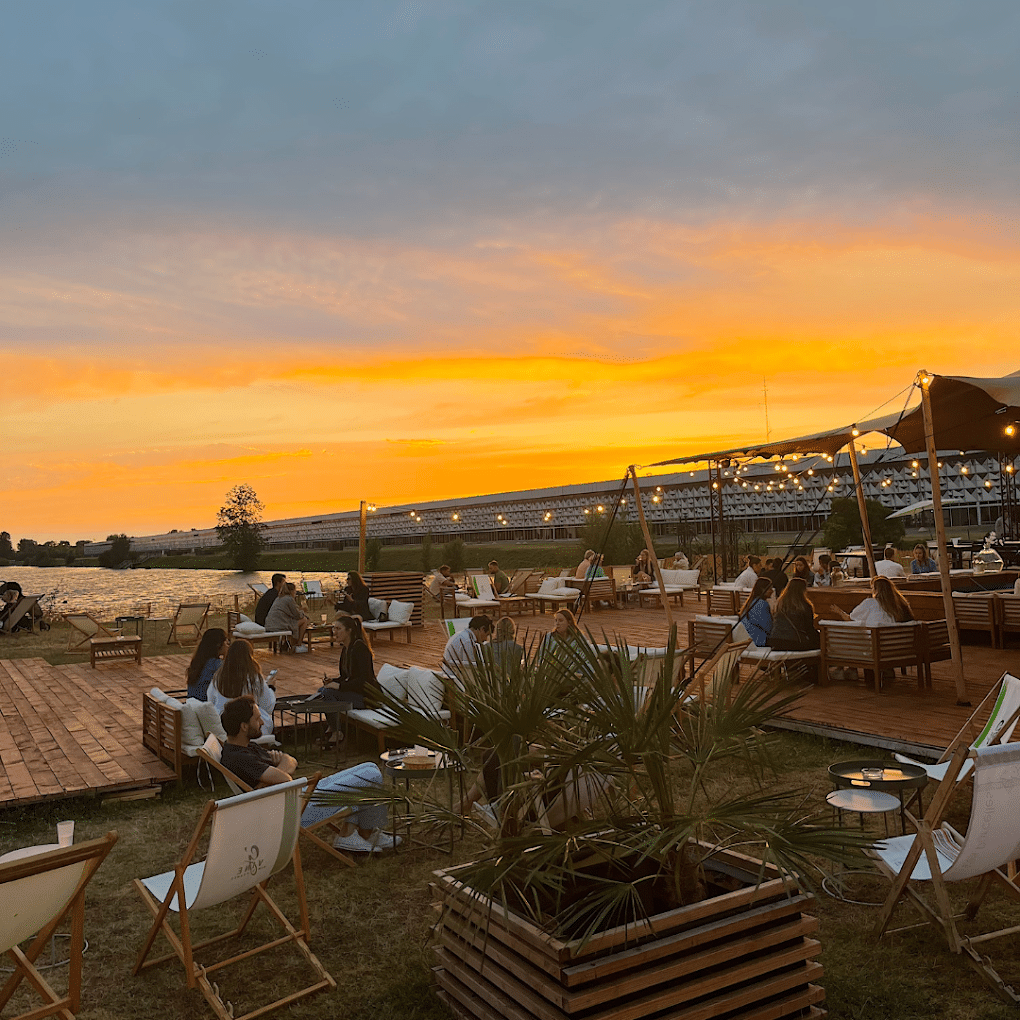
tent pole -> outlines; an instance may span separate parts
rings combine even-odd
[[[952,595],[948,547],[943,516],[937,451],[935,443],[929,387],[933,377],[923,369],[918,375],[918,383],[920,388],[931,485],[935,530],[939,553],[938,560],[944,606],[948,629],[953,675],[957,696],[957,705],[969,706],[963,670],[962,654]]]
[[[639,484],[635,466],[631,465],[628,470],[632,478],[635,500],[640,524],[646,543],[646,547],[651,557],[655,578],[660,590],[660,600],[665,611],[667,623],[672,634],[674,622],[668,597],[665,593],[665,585],[654,546],[644,514]]]
[[[877,573],[876,566],[874,559],[873,544],[864,491],[862,486],[860,470],[854,441],[852,439],[848,446],[857,499],[862,526],[862,531],[870,577],[875,577]]]

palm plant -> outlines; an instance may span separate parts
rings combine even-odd
[[[867,839],[823,824],[805,808],[802,795],[769,791],[771,745],[759,728],[800,696],[800,687],[783,686],[767,673],[735,686],[725,679],[710,698],[691,698],[681,670],[674,628],[663,659],[633,662],[625,643],[601,653],[592,641],[530,647],[520,661],[505,661],[483,646],[476,665],[462,669],[447,698],[458,727],[427,717],[390,698],[386,707],[399,719],[403,738],[446,754],[474,776],[483,757],[494,755],[499,769],[498,830],[479,828],[485,844],[474,860],[447,872],[470,888],[560,937],[580,938],[712,895],[704,866],[714,856],[733,850],[752,855],[786,873],[810,874],[815,858],[854,863]],[[429,804],[436,817],[451,822],[453,806]]]

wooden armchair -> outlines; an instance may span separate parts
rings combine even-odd
[[[989,634],[991,647],[1001,647],[1001,638],[999,632],[999,616],[998,609],[1001,602],[993,593],[986,595],[967,595],[953,598],[953,604],[958,630],[962,631],[966,630],[983,631]]]
[[[873,676],[876,692],[881,693],[882,672],[900,667],[904,672],[908,666],[918,670],[918,686],[924,688],[925,676],[923,667],[924,653],[924,628],[915,622],[875,627],[866,627],[853,624],[830,623],[822,621],[821,632],[821,660],[819,672],[819,683],[825,685],[828,680],[828,670],[830,666],[862,668],[867,678]]]
[[[999,647],[1004,648],[1006,635],[1020,633],[1020,596],[1009,594],[1001,594],[996,597],[997,607],[999,614]]]
[[[708,659],[715,655],[724,646],[733,643],[733,620],[712,620],[702,617],[696,617],[688,621],[688,652],[695,658]]]
[[[922,623],[924,655],[922,660],[924,686],[928,688],[932,687],[931,664],[938,661],[945,661],[951,659],[948,622],[944,620],[926,621]]]

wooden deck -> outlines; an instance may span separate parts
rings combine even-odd
[[[141,745],[141,693],[155,685],[167,690],[183,688],[187,657],[177,655],[108,663],[91,670],[88,663],[54,666],[40,659],[0,660],[0,806],[13,806],[57,798],[143,789],[174,779],[174,774]],[[855,682],[812,688],[778,726],[819,733],[869,746],[918,752],[944,749],[971,711],[958,705],[947,662],[933,666],[933,689],[921,693],[912,679],[899,677],[880,695]],[[667,629],[664,610],[629,608],[589,612],[580,622],[600,639],[624,636],[631,645],[661,646],[666,643]],[[310,693],[320,685],[324,674],[335,675],[338,651],[325,643],[307,654],[278,656],[259,650],[259,659],[279,670],[276,680],[279,694]],[[438,624],[430,623],[414,631],[411,645],[382,638],[374,643],[376,666],[384,662],[438,667],[446,643]],[[986,645],[963,647],[970,700],[976,705],[1014,658],[1013,650],[995,650]],[[526,645],[552,628],[550,615],[520,616],[518,640]],[[704,608],[695,601],[674,612],[682,644],[686,643],[686,620]]]

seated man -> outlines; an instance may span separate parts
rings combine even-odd
[[[498,595],[508,594],[510,589],[510,582],[506,573],[500,569],[496,560],[491,560],[488,564],[488,570],[494,592]]]
[[[228,702],[220,715],[227,738],[222,748],[221,763],[248,786],[258,788],[290,782],[297,765],[295,758],[280,751],[268,751],[251,742],[261,734],[263,718],[252,698],[246,696]],[[380,852],[400,845],[400,836],[394,837],[384,831],[388,816],[385,804],[356,807],[349,816],[350,821],[337,822],[343,833],[333,841],[337,849],[355,852]],[[382,775],[375,763],[368,762],[321,779],[315,791],[340,792],[377,788],[382,793]],[[303,824],[311,824],[347,808],[311,802],[302,815]]]
[[[897,560],[897,553],[895,548],[889,546],[884,549],[884,558],[876,563],[876,572],[879,576],[883,576],[889,578],[906,577],[904,569]]]
[[[472,617],[468,627],[452,636],[447,642],[443,657],[442,665],[443,673],[452,678],[457,678],[457,670],[472,666],[477,660],[477,647],[491,638],[493,626],[491,619],[486,615]]]
[[[254,614],[254,620],[259,625],[265,627],[268,613],[286,581],[285,575],[281,573],[275,573],[272,577],[271,588],[259,598]]]

